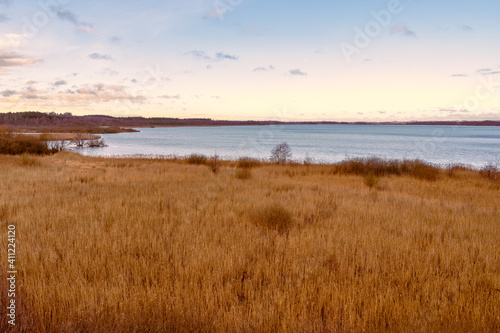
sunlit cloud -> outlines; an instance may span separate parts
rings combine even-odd
[[[95,60],[113,60],[111,56],[103,54],[95,53],[93,53],[88,55],[89,58]]]
[[[0,51],[0,74],[3,74],[3,68],[10,67],[15,67],[31,65],[39,62],[42,60],[35,58],[27,57],[14,52],[8,52]]]

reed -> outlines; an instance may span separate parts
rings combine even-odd
[[[473,331],[491,332],[500,331],[500,192],[492,180],[472,170],[456,169],[453,177],[438,177],[431,182],[406,174],[381,177],[376,192],[364,185],[364,176],[338,172],[337,167],[329,165],[275,165],[262,163],[245,182],[235,177],[236,163],[222,161],[216,176],[205,166],[181,160],[135,158],[129,159],[92,158],[63,152],[57,154],[37,157],[36,167],[26,167],[22,156],[0,156],[0,223],[3,231],[10,224],[16,224],[18,246],[19,286],[23,299],[17,331],[58,332],[212,332],[235,331],[265,332],[438,331],[458,332]],[[283,219],[284,232],[275,232],[276,215]],[[8,331],[4,317],[0,322],[0,331]],[[6,237],[1,237],[0,248],[6,249]],[[2,291],[2,308],[7,295]]]

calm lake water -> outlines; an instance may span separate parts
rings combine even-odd
[[[103,135],[104,141],[110,146],[103,148],[73,148],[78,152],[85,155],[98,156],[163,155],[185,156],[194,153],[209,155],[217,154],[226,159],[236,159],[243,156],[262,158],[269,158],[271,149],[278,143],[286,142],[292,147],[293,159],[301,162],[308,156],[316,162],[337,162],[350,157],[365,157],[374,156],[392,159],[420,159],[437,164],[461,163],[479,167],[491,163],[500,163],[500,127],[432,126],[370,125],[276,125],[270,126],[199,127],[159,128],[138,128],[142,132],[111,134]]]

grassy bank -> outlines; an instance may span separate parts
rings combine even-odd
[[[0,156],[0,222],[6,236],[8,224],[16,224],[18,249],[17,265],[22,304],[18,314],[20,329],[41,332],[101,332],[166,331],[215,332],[228,331],[273,332],[430,331],[500,331],[500,192],[497,181],[465,168],[457,168],[451,175],[441,169],[434,177],[419,177],[409,172],[374,172],[359,165],[275,165],[254,162],[218,162],[217,174],[205,165],[182,160],[112,159],[90,158],[64,152],[47,156],[29,156],[33,163],[26,163],[21,156]],[[6,292],[2,288],[0,306],[5,308]],[[376,177],[377,183],[368,187],[367,177]],[[408,170],[419,173],[419,166],[407,165]],[[6,330],[6,320],[1,319],[0,331]],[[0,282],[5,280],[5,263],[0,275]],[[1,248],[6,249],[6,237],[1,237]]]

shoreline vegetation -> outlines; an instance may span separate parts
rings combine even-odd
[[[30,132],[59,133],[80,133],[103,134],[127,132],[138,132],[132,128],[173,127],[205,127],[283,125],[324,125],[328,124],[337,125],[428,125],[464,126],[500,126],[500,121],[489,120],[477,121],[419,121],[397,122],[352,122],[318,121],[291,122],[281,121],[253,121],[216,120],[205,118],[190,118],[186,119],[172,118],[117,117],[98,115],[74,116],[70,113],[61,114],[28,111],[24,112],[16,112],[0,113],[0,124],[8,127],[15,131]]]
[[[0,155],[0,223],[16,225],[19,249],[17,260],[21,266],[17,326],[20,331],[57,332],[133,331],[202,332],[251,331],[256,332],[372,332],[389,331],[492,332],[500,330],[500,209],[500,187],[495,175],[460,167],[444,170],[416,161],[385,161],[374,158],[348,161],[333,165],[264,162],[249,158],[223,162],[215,156],[192,155],[185,158],[113,158],[89,157],[64,151],[47,155]],[[6,271],[0,271],[0,292],[6,296]],[[1,320],[0,331],[7,331],[6,320]],[[0,297],[0,306],[6,307],[6,297]],[[274,152],[287,156],[285,148]],[[6,248],[6,238],[0,242]]]
[[[216,164],[230,164],[236,162],[251,165],[270,164],[291,165],[295,166],[302,165],[309,166],[316,165],[331,166],[337,168],[341,174],[350,174],[368,176],[410,175],[429,180],[435,180],[441,172],[451,174],[458,170],[476,171],[496,175],[498,174],[498,166],[491,163],[478,169],[470,165],[458,163],[436,164],[420,160],[398,159],[383,159],[376,156],[348,158],[342,161],[330,163],[318,161],[309,156],[302,160],[292,159],[291,147],[285,142],[276,146],[269,159],[242,157],[237,160],[224,160],[219,155],[209,156],[198,154],[193,154],[185,156],[167,155],[135,155],[118,157],[114,156],[103,157],[112,159],[119,158],[154,160],[160,160],[185,161],[189,164],[206,165],[216,173],[217,168]],[[68,145],[73,145],[77,148],[88,147],[93,148],[106,147],[104,140],[98,135],[87,133],[67,133],[63,134],[14,133],[0,127],[0,155],[24,155],[28,154],[41,155],[55,154],[68,150]]]

